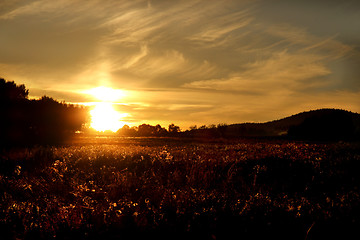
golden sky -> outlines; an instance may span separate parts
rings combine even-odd
[[[360,1],[356,0],[250,0],[181,0],[177,1],[159,0],[108,0],[104,1],[96,0],[0,0],[0,77],[26,85],[32,97],[47,95],[66,102],[81,103],[97,101],[96,97],[88,93],[92,88],[103,87],[112,88],[119,92],[119,97],[112,101],[125,122],[136,125],[143,123],[167,125],[172,122],[185,129],[192,125],[269,121],[307,110],[328,107],[360,112]]]

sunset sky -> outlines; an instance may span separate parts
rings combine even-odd
[[[30,97],[48,96],[71,103],[89,103],[103,100],[112,102],[124,122],[134,126],[143,123],[167,125],[173,122],[185,130],[191,125],[250,122],[262,122],[277,119],[300,112],[320,108],[340,108],[360,113],[360,0],[224,0],[173,0],[126,1],[112,0],[40,0],[36,1],[14,0],[0,0],[0,77],[25,85],[30,91]],[[104,94],[110,98],[105,99],[94,94],[91,89],[99,87],[112,89],[115,96]]]

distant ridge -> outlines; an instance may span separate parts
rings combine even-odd
[[[319,109],[299,113],[294,115],[277,120],[261,123],[245,123],[228,125],[225,127],[214,129],[198,129],[194,131],[192,135],[196,136],[207,135],[215,135],[223,137],[284,137],[292,139],[317,140],[345,140],[360,139],[360,114],[340,109]]]

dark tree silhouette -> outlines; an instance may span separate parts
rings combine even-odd
[[[121,129],[118,130],[118,134],[124,136],[130,136],[149,137],[159,137],[166,136],[168,133],[166,129],[162,127],[158,124],[155,126],[154,126],[147,124],[142,124],[137,127],[132,127],[131,129],[128,125],[124,125]]]
[[[82,126],[88,119],[88,110],[84,107],[77,106],[69,104],[61,103],[49,97],[45,96],[37,100],[29,100],[28,97],[29,92],[24,85],[17,85],[13,82],[9,82],[1,78],[0,81],[0,145],[28,144],[43,143],[49,144],[59,142],[64,140],[76,131],[81,130]]]
[[[334,110],[332,111],[324,111],[319,115],[313,116],[304,120],[304,122],[299,125],[290,127],[288,134],[289,137],[298,139],[321,140],[344,140],[353,138],[355,133],[355,127],[351,112],[349,112],[338,110]]]
[[[147,124],[141,124],[143,125],[139,125],[138,130],[138,134],[141,136],[154,136],[155,134],[155,127],[152,126]]]
[[[86,108],[58,102],[50,97],[44,96],[38,100],[33,100],[31,109],[33,114],[29,113],[29,115],[33,117],[31,119],[33,135],[40,141],[50,142],[54,142],[65,139],[76,131],[81,130],[82,126],[86,121],[87,116],[87,112]]]
[[[166,129],[160,126],[162,125],[158,124],[155,126],[155,132],[157,136],[164,136],[168,133]]]
[[[18,139],[23,139],[26,128],[28,127],[28,123],[25,119],[25,111],[27,108],[28,94],[28,90],[26,90],[24,85],[17,85],[12,81],[5,81],[2,77],[0,80],[0,111],[1,115],[0,122],[0,143],[6,143],[13,142]]]
[[[29,91],[25,88],[25,85],[16,85],[14,81],[5,81],[5,79],[1,78],[0,79],[0,100],[2,103],[6,101],[17,101],[27,99]]]
[[[173,124],[170,124],[168,128],[168,132],[171,134],[174,134],[180,132],[180,127],[175,125],[176,124],[171,123]]]
[[[117,131],[118,134],[124,136],[133,137],[137,135],[137,128],[135,127],[131,127],[131,129],[128,125],[124,125],[122,128]]]

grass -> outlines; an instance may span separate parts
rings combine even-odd
[[[176,239],[191,238],[201,239],[258,238],[271,236],[280,239],[310,239],[358,236],[357,229],[360,224],[359,182],[360,150],[358,143],[343,143],[323,144],[277,141],[192,142],[175,139],[114,139],[79,142],[66,146],[3,150],[0,155],[0,223],[2,235],[7,239],[110,239],[155,237]]]

